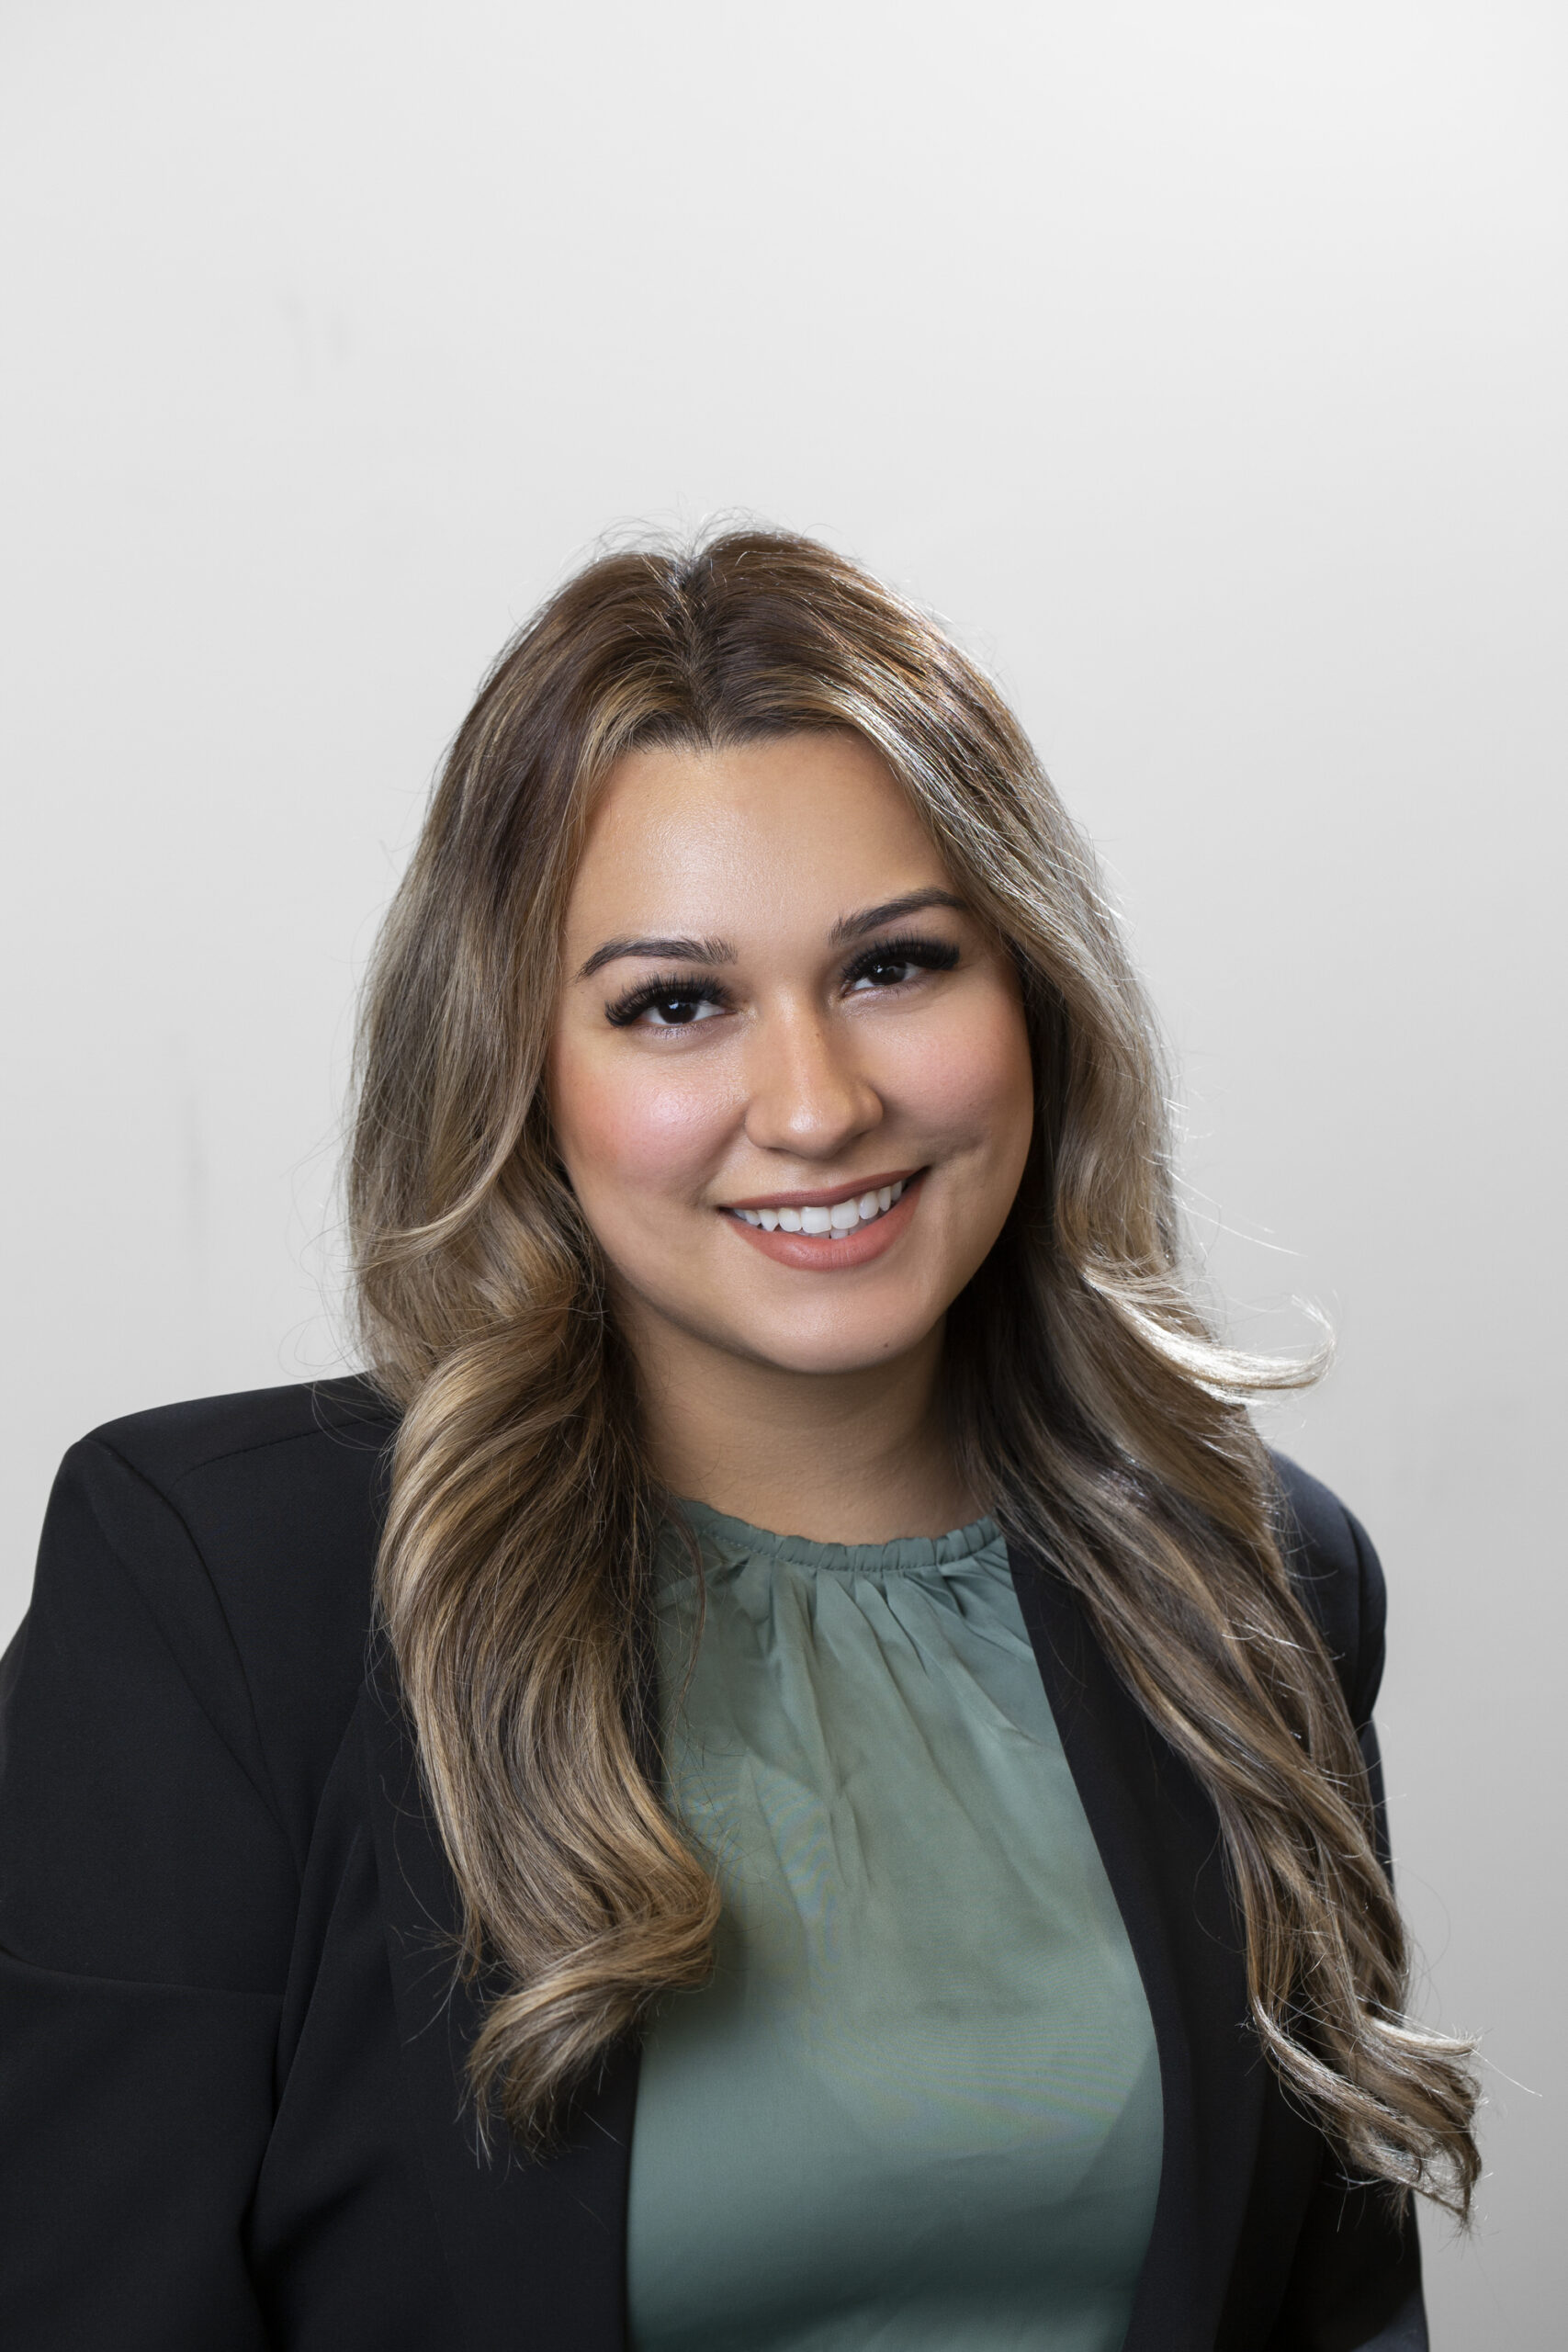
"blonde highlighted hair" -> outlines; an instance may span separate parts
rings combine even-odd
[[[365,1003],[349,1194],[363,1336],[375,1375],[402,1410],[378,1586],[434,1817],[462,1898],[462,1964],[492,1989],[469,2067],[481,2120],[497,2112],[525,2143],[547,2140],[579,2086],[662,1992],[702,1981],[717,1910],[715,1890],[660,1802],[647,1722],[651,1562],[662,1503],[641,1448],[634,1377],[607,1306],[602,1261],[555,1155],[542,1081],[565,907],[594,793],[619,758],[649,743],[708,748],[815,727],[852,729],[881,756],[928,827],[960,889],[1016,956],[1032,1041],[1038,1110],[1032,1159],[1004,1233],[950,1317],[945,1378],[964,1473],[1012,1539],[1037,1547],[1077,1591],[1112,1668],[1213,1801],[1245,1934],[1252,2021],[1273,2066],[1356,2171],[1466,2210],[1477,2171],[1469,2048],[1409,2021],[1404,1934],[1375,1845],[1368,1774],[1334,1669],[1281,1559],[1274,1479],[1247,1399],[1304,1375],[1220,1347],[1197,1307],[1183,1261],[1156,1034],[1086,848],[996,689],[933,623],[836,553],[803,538],[741,530],[689,548],[647,548],[598,560],[566,584],[502,654],[457,737],[380,942]]]

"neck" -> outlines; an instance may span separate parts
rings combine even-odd
[[[958,1475],[938,1395],[942,1336],[940,1324],[913,1352],[893,1363],[845,1374],[795,1374],[730,1354],[666,1327],[628,1332],[638,1371],[645,1427],[655,1468],[668,1491],[768,1530],[827,1543],[884,1543],[901,1536],[939,1535],[978,1516],[979,1506]]]

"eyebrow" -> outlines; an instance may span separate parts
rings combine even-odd
[[[964,899],[951,891],[934,887],[908,893],[839,919],[829,935],[832,944],[840,944],[857,938],[891,922],[933,907],[945,907],[964,914],[969,911]]]
[[[664,937],[614,938],[601,945],[585,962],[577,976],[580,980],[586,979],[613,961],[626,958],[642,958],[716,966],[738,961],[738,950],[729,943],[719,938]]]
[[[739,951],[723,938],[700,939],[688,936],[614,937],[596,949],[580,969],[577,978],[586,980],[613,961],[629,958],[686,963],[715,967],[737,962]],[[833,924],[829,938],[835,946],[858,938],[889,922],[933,907],[945,907],[964,914],[968,910],[964,899],[949,890],[933,887],[918,890],[841,917]]]

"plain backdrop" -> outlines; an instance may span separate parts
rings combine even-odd
[[[1432,0],[713,6],[9,0],[0,23],[4,390],[5,1305],[3,1636],[25,1606],[37,1526],[60,1451],[99,1419],[175,1396],[301,1378],[343,1360],[333,1175],[354,989],[445,743],[503,639],[601,536],[737,512],[826,536],[942,614],[1015,698],[1065,796],[1099,842],[1182,1071],[1193,1221],[1238,1336],[1294,1345],[1315,1300],[1338,1329],[1337,1368],[1272,1431],[1364,1517],[1389,1570],[1393,1649],[1382,1710],[1403,1890],[1424,1955],[1423,2013],[1487,2036],[1486,2179],[1473,2245],[1426,2228],[1438,2352],[1548,2345],[1563,2300],[1562,1513],[1562,1006],[1568,34],[1560,6]]]

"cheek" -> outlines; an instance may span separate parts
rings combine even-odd
[[[603,1054],[577,1047],[570,1039],[562,1042],[551,1058],[550,1100],[557,1139],[572,1182],[584,1204],[609,1191],[629,1188],[643,1195],[686,1190],[705,1170],[734,1123],[734,1087],[712,1058]]]
[[[975,1148],[999,1177],[1015,1182],[1021,1170],[1033,1122],[1033,1085],[1028,1035],[1021,1008],[1003,989],[954,1006],[952,1015],[925,1028],[899,1075],[900,1097],[929,1132],[945,1135],[955,1147]]]

